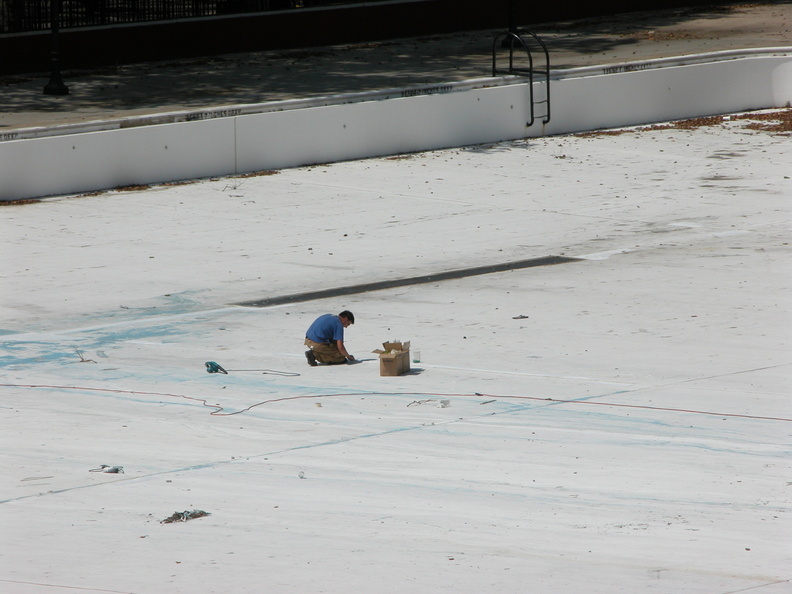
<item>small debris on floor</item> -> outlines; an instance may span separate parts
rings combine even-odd
[[[124,473],[123,466],[118,466],[100,465],[99,467],[94,469],[90,469],[89,472],[117,473]]]
[[[175,512],[170,516],[159,523],[166,523],[185,522],[189,520],[211,515],[211,514],[202,510],[196,510],[189,511],[189,510],[182,512]]]

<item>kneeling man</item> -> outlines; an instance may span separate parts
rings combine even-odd
[[[338,364],[355,361],[354,357],[348,353],[344,345],[344,329],[354,323],[354,315],[346,310],[337,315],[325,314],[316,319],[306,332],[305,344],[310,349],[304,353],[309,365],[315,366],[319,363],[328,364]]]

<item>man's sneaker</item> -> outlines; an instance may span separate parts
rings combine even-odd
[[[305,356],[309,365],[312,366],[317,366],[317,363],[316,358],[314,354],[311,350],[307,350],[306,352],[305,350]]]

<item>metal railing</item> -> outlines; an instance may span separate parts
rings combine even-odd
[[[544,124],[550,122],[550,68],[549,53],[545,44],[537,35],[529,31],[524,31],[520,34],[511,30],[495,37],[492,48],[492,76],[502,74],[524,76],[528,78],[529,99],[530,109],[527,127],[533,126],[536,118],[536,107],[543,104],[545,113],[541,116]],[[508,48],[508,67],[504,69],[498,68],[497,61],[499,48]],[[533,81],[536,75],[544,80],[544,98],[542,99],[536,97]],[[534,40],[544,60],[540,66],[536,65],[528,40]],[[528,68],[515,66],[515,49],[521,49],[528,61]]]
[[[270,11],[359,4],[365,2],[375,2],[387,0],[62,0],[60,22],[60,28],[70,28],[90,26],[103,26],[144,22]],[[0,0],[0,34],[50,30],[51,0]]]

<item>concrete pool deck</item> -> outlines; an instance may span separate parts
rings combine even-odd
[[[217,56],[191,60],[178,60],[128,65],[92,71],[71,72],[64,63],[64,80],[70,90],[70,96],[48,96],[41,93],[49,72],[19,76],[0,77],[0,94],[4,106],[0,113],[0,134],[35,126],[51,126],[183,110],[321,96],[464,80],[491,75],[492,38],[501,31],[491,30],[361,44]],[[762,2],[742,5],[686,8],[628,14],[558,23],[541,24],[531,27],[547,44],[554,70],[741,49],[792,46],[792,5],[788,2]]]

